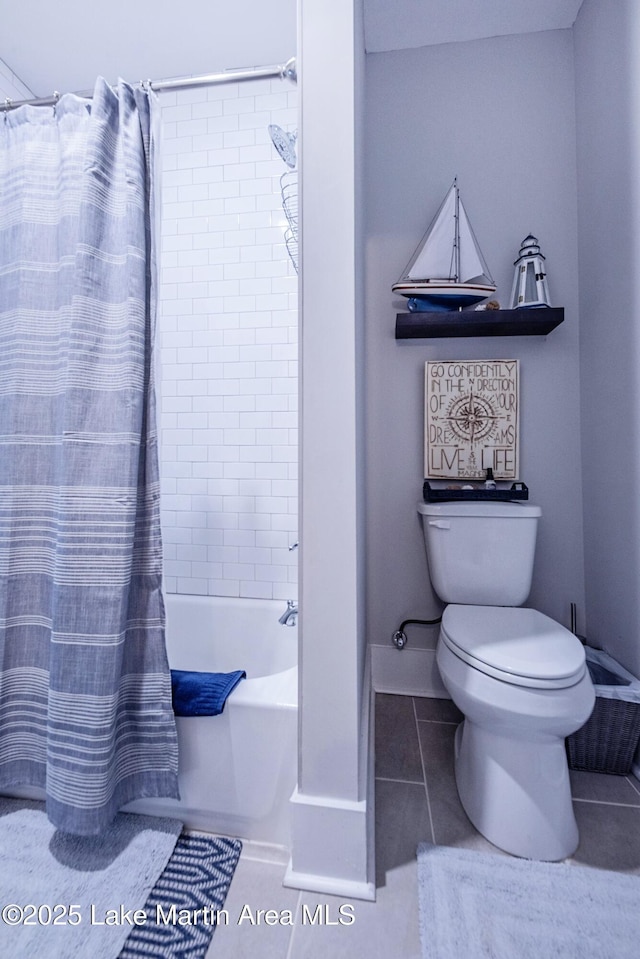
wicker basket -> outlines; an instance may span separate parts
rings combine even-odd
[[[633,701],[628,701],[623,698],[610,698],[607,694],[611,687],[594,684],[596,699],[594,709],[587,723],[565,740],[569,765],[573,769],[622,775],[630,771],[636,749],[640,740],[640,703],[638,699],[638,681],[612,659],[598,650],[595,655],[617,674],[621,684],[618,688],[625,690],[620,695],[629,695]],[[590,654],[595,653],[587,647],[587,665],[590,666]],[[593,678],[597,674],[590,669]]]
[[[596,701],[593,713],[585,725],[566,740],[569,765],[573,769],[624,775],[630,771],[634,755],[640,736],[640,704],[617,700],[598,698],[596,686]]]

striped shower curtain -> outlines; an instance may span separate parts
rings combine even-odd
[[[164,639],[158,470],[154,396],[155,261],[154,257],[154,96],[120,82],[115,90],[99,78],[92,101],[65,94],[55,108],[24,106],[0,118],[0,792],[20,784],[45,787],[48,817],[60,830],[85,836],[100,833],[124,803],[143,796],[177,796],[177,744]]]

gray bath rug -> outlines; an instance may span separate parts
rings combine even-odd
[[[132,930],[119,959],[150,959],[202,959],[207,951],[216,926],[227,922],[223,907],[242,847],[240,840],[191,833],[180,836],[167,866],[154,887],[145,905],[147,921]]]
[[[545,863],[422,843],[418,846],[418,876],[422,959],[538,959],[551,956],[555,959],[635,959],[640,953],[640,877],[560,863]]]
[[[132,928],[133,913],[144,908],[146,900],[169,860],[183,826],[179,821],[132,814],[119,814],[109,828],[99,837],[78,837],[60,833],[47,819],[42,803],[0,797],[0,956],[18,959],[114,959],[118,956]]]

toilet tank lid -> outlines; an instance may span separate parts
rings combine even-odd
[[[488,518],[499,517],[524,518],[541,517],[541,510],[539,506],[528,502],[514,501],[459,501],[431,502],[419,501],[417,508],[419,513],[429,516],[448,517],[484,517]]]

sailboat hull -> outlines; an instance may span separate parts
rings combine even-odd
[[[411,312],[430,311],[448,311],[461,309],[478,303],[492,295],[496,290],[496,286],[479,284],[423,284],[397,283],[392,288],[394,292],[409,298],[408,308]]]

